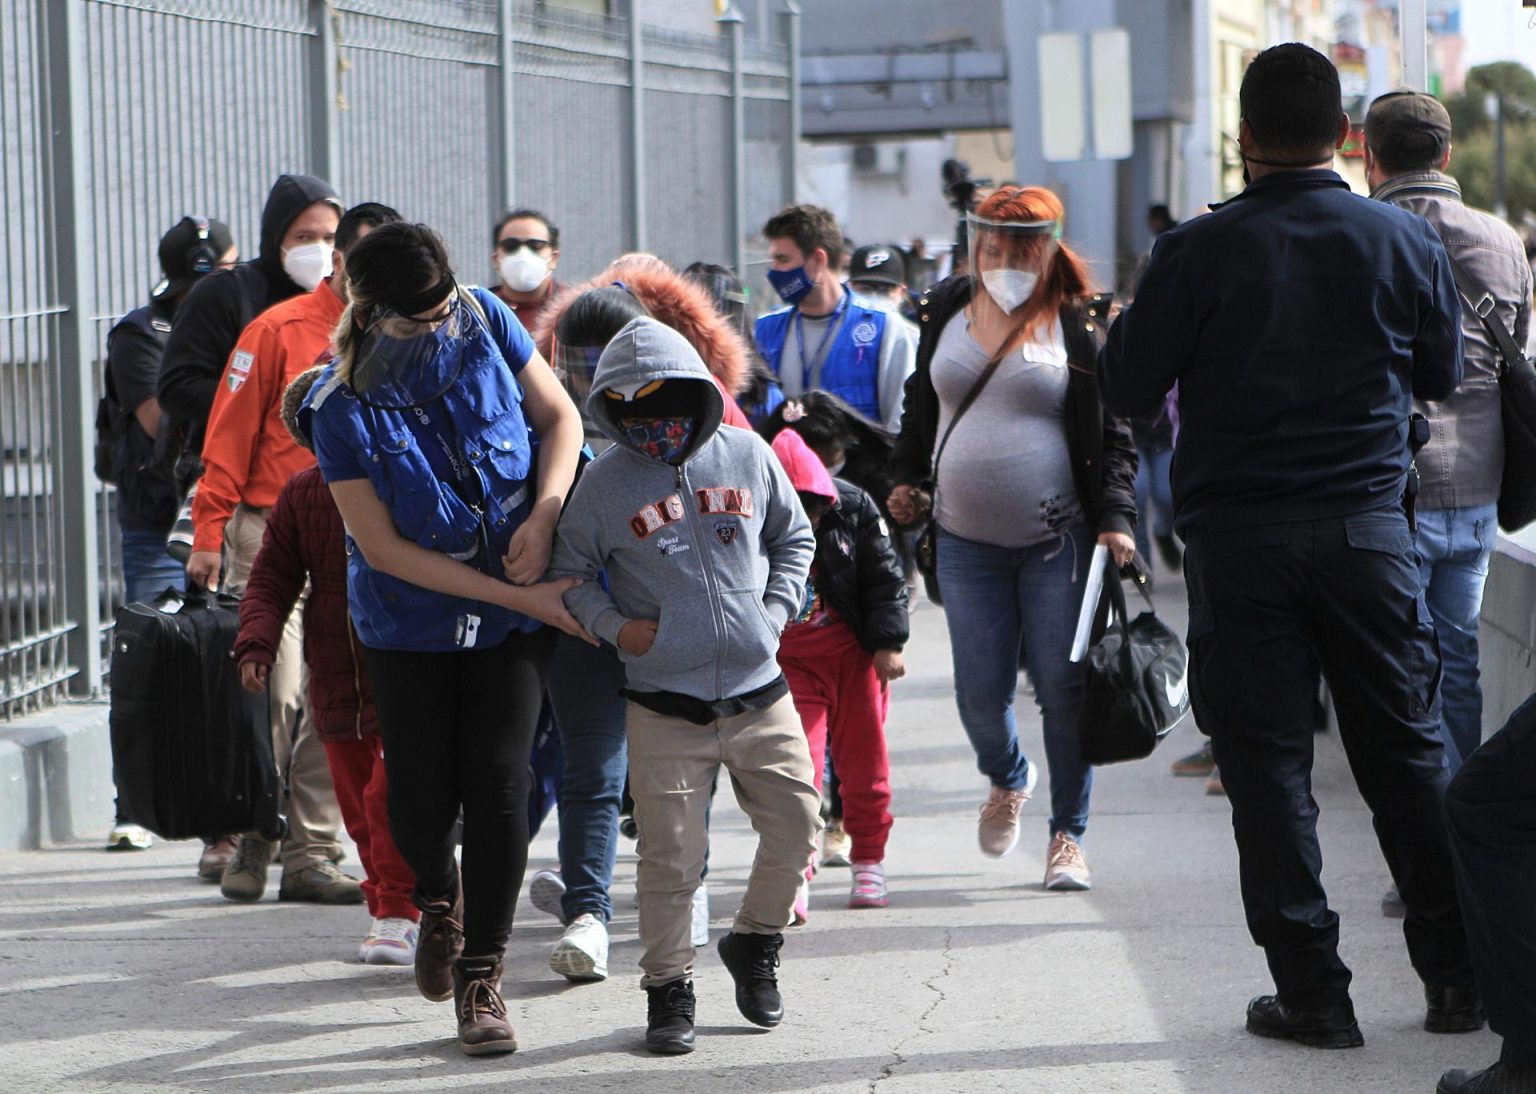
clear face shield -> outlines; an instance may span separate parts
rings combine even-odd
[[[562,342],[555,338],[552,347],[552,369],[580,411],[587,441],[597,451],[612,443],[592,422],[586,409],[599,359],[605,346],[573,346]]]
[[[1060,220],[1026,221],[989,219],[971,212],[967,217],[969,251],[971,271],[975,276],[975,295],[989,297],[1004,314],[1011,314],[1026,303],[1036,290],[1058,249],[1062,233]]]
[[[444,295],[441,285],[404,304],[404,311],[382,306],[368,310],[366,325],[355,354],[350,383],[361,402],[380,409],[403,410],[435,402],[453,386],[462,370],[465,352],[479,334],[479,322],[451,281]]]

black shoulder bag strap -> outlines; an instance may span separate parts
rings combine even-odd
[[[945,448],[959,421],[973,405],[1008,353],[1006,342],[993,357],[960,403],[946,430],[934,455],[931,479],[933,486],[933,510],[936,511],[936,503],[939,462]]]
[[[1472,277],[1456,258],[1448,254],[1454,279],[1461,293],[1498,347],[1503,364],[1501,373],[1518,368],[1525,362],[1525,356],[1516,344],[1510,331],[1503,326],[1494,313],[1497,302],[1493,296],[1476,281]]]

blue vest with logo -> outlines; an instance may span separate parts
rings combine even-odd
[[[849,293],[842,320],[822,362],[817,388],[838,395],[864,416],[875,422],[882,421],[878,387],[879,359],[887,314],[862,303]],[[779,375],[786,339],[792,338],[796,308],[790,307],[766,314],[758,319],[754,327],[757,348],[775,375]],[[808,341],[804,352],[813,358],[817,347]],[[807,362],[800,362],[796,367],[804,367]]]
[[[316,383],[299,419],[314,440],[316,454],[327,481],[367,476],[403,537],[501,578],[501,560],[514,533],[531,511],[537,447],[522,410],[522,391],[504,349],[483,326],[456,361],[435,361],[434,369],[461,368],[448,392],[415,411],[368,407],[329,367]],[[529,632],[542,625],[536,620],[494,605],[446,596],[373,569],[348,537],[348,603],[363,643],[381,649],[440,651],[494,646],[515,630]],[[440,451],[444,442],[451,448],[464,476],[458,483]],[[423,391],[439,391],[446,374],[417,378]],[[483,307],[489,308],[483,290],[475,290]]]

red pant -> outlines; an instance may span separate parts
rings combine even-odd
[[[400,855],[391,836],[388,817],[388,791],[380,736],[373,735],[360,738],[322,738],[330,767],[334,789],[346,830],[357,846],[366,875],[362,885],[370,915],[375,918],[402,918],[417,922],[420,913],[411,899],[416,877]]]
[[[882,862],[891,825],[889,763],[884,728],[889,706],[889,689],[879,681],[871,654],[864,651],[848,626],[838,621],[828,626],[795,625],[785,631],[778,656],[810,746],[815,784],[820,791],[825,765],[825,753],[829,744],[844,803],[844,829],[851,838],[853,862]]]

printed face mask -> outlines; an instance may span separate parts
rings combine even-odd
[[[767,271],[767,277],[770,283],[782,300],[791,305],[795,305],[811,292],[813,284],[803,265],[790,270],[780,271],[771,269]]]
[[[502,258],[498,264],[499,275],[509,290],[516,292],[531,292],[537,289],[549,275],[550,269],[548,260],[544,255],[535,254],[529,247],[521,247],[512,254]]]
[[[1038,273],[1030,270],[1005,269],[983,270],[982,281],[988,293],[1003,312],[1011,313],[1027,301],[1034,291],[1039,279]]]
[[[697,427],[696,419],[690,417],[663,417],[665,418],[620,419],[618,423],[620,430],[629,444],[643,454],[666,463],[673,463],[687,452]]]
[[[282,268],[293,281],[306,291],[312,291],[333,272],[333,248],[329,245],[319,243],[305,244],[282,252]]]

